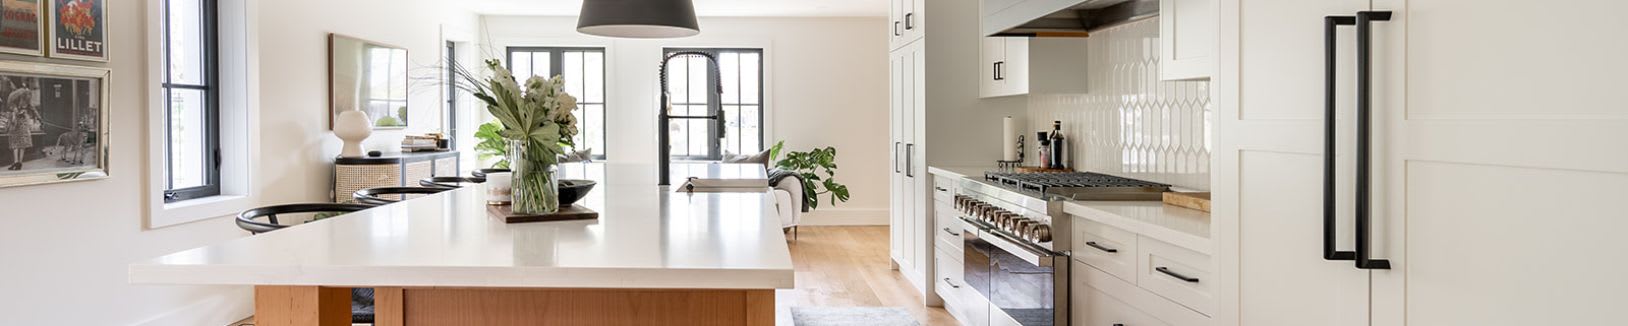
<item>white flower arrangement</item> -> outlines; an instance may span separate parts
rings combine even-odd
[[[527,141],[530,149],[547,151],[539,156],[540,163],[551,165],[557,162],[557,156],[565,153],[565,148],[574,146],[573,138],[580,132],[577,119],[572,113],[577,107],[577,99],[564,90],[564,78],[558,75],[548,78],[537,76],[529,77],[522,88],[512,73],[496,60],[489,60],[484,63],[494,76],[483,82],[460,68],[458,75],[469,85],[468,90],[486,104],[488,112],[500,122],[504,128],[502,135],[506,139]]]

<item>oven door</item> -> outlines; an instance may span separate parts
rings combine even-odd
[[[992,306],[1021,325],[1028,326],[1069,325],[1069,282],[1068,257],[1039,248],[1023,244],[991,230],[982,230],[978,232],[980,240],[994,249],[988,252],[988,289],[986,295]]]

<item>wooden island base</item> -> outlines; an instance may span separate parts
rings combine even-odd
[[[376,326],[427,325],[726,325],[769,326],[775,323],[774,290],[604,289],[440,288],[376,288],[375,305]],[[255,286],[255,324],[265,326],[350,325],[350,288],[306,286]]]

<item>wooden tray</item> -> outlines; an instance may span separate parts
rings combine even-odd
[[[502,219],[507,223],[517,223],[540,222],[598,219],[599,213],[584,207],[576,205],[566,207],[562,207],[559,211],[551,214],[535,215],[522,215],[513,213],[511,205],[487,205],[488,212],[491,216]]]
[[[1170,205],[1198,210],[1206,212],[1210,212],[1210,193],[1206,192],[1183,193],[1175,192],[1165,192],[1163,195],[1163,202]]]

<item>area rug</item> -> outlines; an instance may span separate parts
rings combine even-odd
[[[921,326],[906,309],[895,307],[791,307],[794,326],[849,326],[853,325],[876,326]]]

